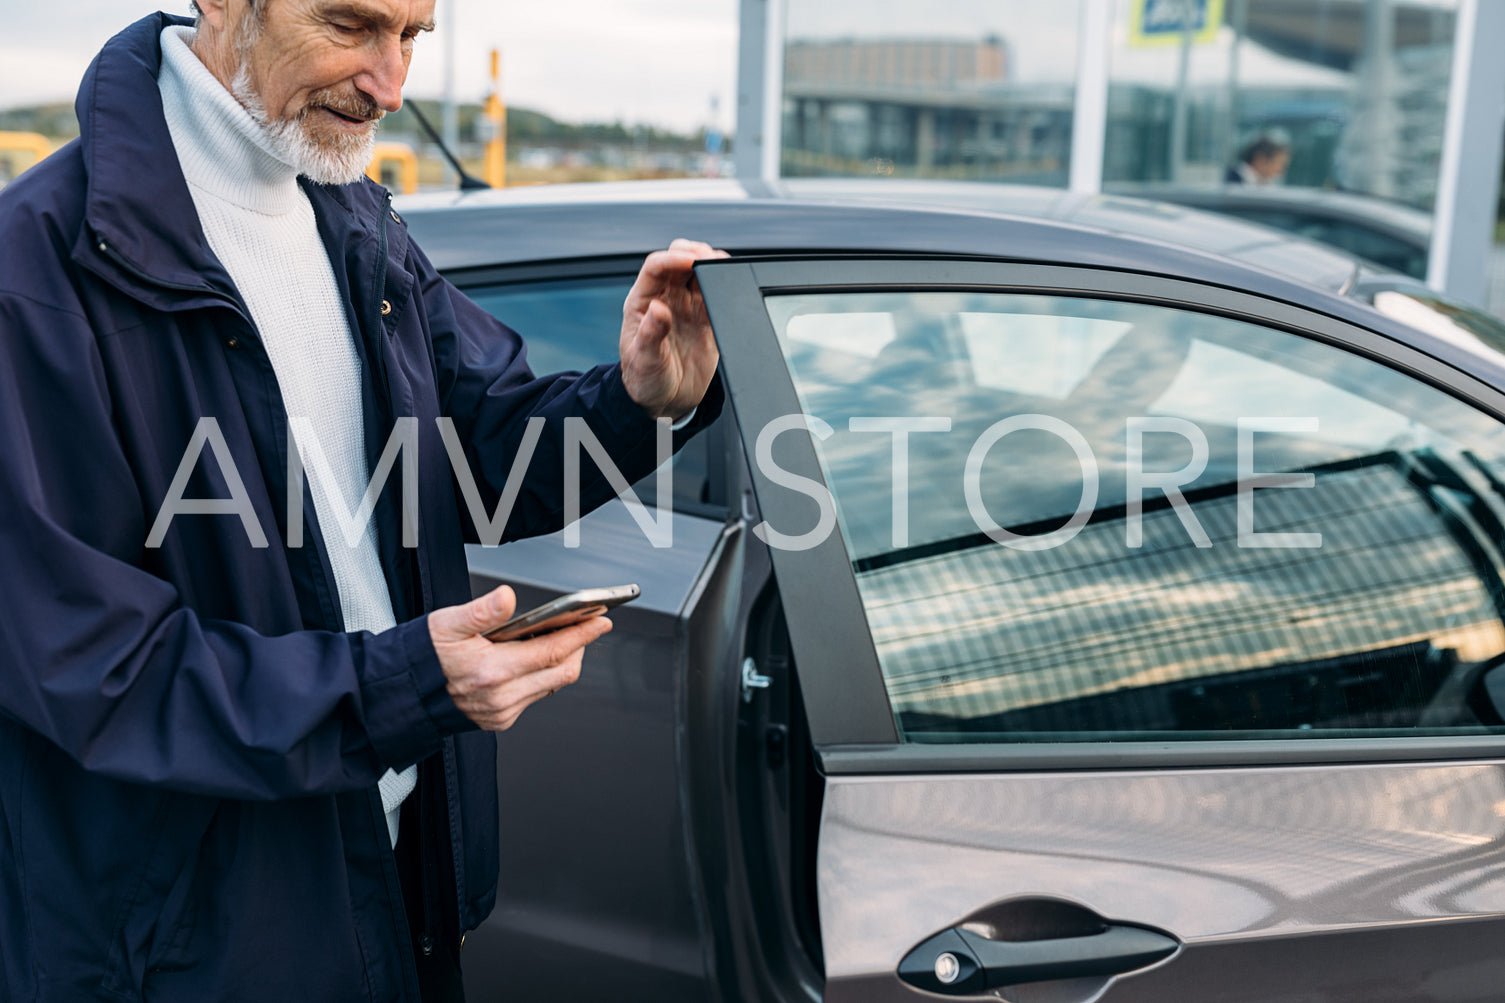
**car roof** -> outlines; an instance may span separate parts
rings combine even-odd
[[[1505,386],[1505,359],[1482,345],[1476,350],[1424,334],[1347,295],[1367,273],[1350,257],[1285,233],[1200,211],[1111,195],[1085,196],[1056,189],[973,183],[864,183],[845,180],[789,179],[774,183],[725,179],[676,179],[423,193],[395,200],[418,244],[441,271],[637,257],[682,236],[702,240],[740,255],[861,255],[964,256],[1006,261],[1094,267],[1183,279],[1255,293],[1357,323]]]
[[[1036,186],[961,182],[859,179],[787,179],[779,182],[778,193],[790,198],[874,202],[992,212],[1072,223],[1100,231],[1156,241],[1220,255],[1339,292],[1351,287],[1356,277],[1356,259],[1330,247],[1260,225],[1222,217],[1187,207],[1112,194],[1087,194]]]
[[[791,179],[772,184],[721,179],[676,179],[665,181],[539,186],[514,189],[432,193],[401,198],[397,206],[415,220],[422,246],[440,268],[639,253],[686,233],[741,253],[841,252],[954,254],[1061,263],[1078,263],[1228,281],[1225,258],[1341,293],[1357,280],[1358,267],[1353,258],[1288,234],[1186,208],[1109,195],[1090,196],[1034,186],[861,180]],[[520,244],[516,230],[548,220]]]

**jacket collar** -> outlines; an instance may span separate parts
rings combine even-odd
[[[239,300],[233,281],[208,246],[167,126],[157,82],[162,60],[160,35],[169,25],[192,25],[191,19],[158,12],[140,19],[107,42],[85,74],[75,105],[80,127],[80,147],[88,182],[84,227],[75,245],[72,257],[122,290],[161,309],[174,310]],[[316,212],[333,233],[370,232],[380,204],[377,185],[369,198],[357,199],[364,185],[321,186],[299,178]],[[356,206],[370,200],[369,214]]]
[[[192,24],[189,19],[158,13],[141,19],[108,41],[84,76],[75,106],[80,126],[81,151],[88,182],[85,209],[85,227],[74,255],[85,264],[99,264],[93,252],[97,251],[110,271],[124,270],[124,276],[110,275],[111,279],[135,279],[181,291],[221,292],[234,286],[208,247],[167,128],[156,83],[161,64],[160,33],[170,24]]]

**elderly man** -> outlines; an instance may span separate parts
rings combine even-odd
[[[601,618],[530,641],[493,643],[481,636],[513,612],[508,589],[471,601],[462,544],[474,535],[456,479],[474,478],[489,509],[496,508],[525,437],[533,456],[506,534],[546,533],[561,524],[566,419],[581,419],[631,479],[655,465],[660,421],[682,442],[720,409],[717,356],[690,269],[712,249],[684,241],[649,257],[625,304],[620,365],[538,379],[526,368],[521,341],[442,280],[409,238],[384,189],[361,179],[379,116],[396,109],[415,38],[431,26],[435,0],[202,0],[198,24],[160,14],[141,20],[106,45],[84,79],[77,105],[82,137],[0,194],[0,822],[0,998],[18,1001],[411,1001],[459,998],[459,942],[493,907],[498,863],[493,732],[579,674],[583,648],[610,627]],[[380,486],[370,522],[348,516],[374,476]],[[585,484],[586,506],[610,497],[605,476]],[[464,444],[453,469],[445,441]]]

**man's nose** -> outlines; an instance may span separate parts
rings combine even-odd
[[[372,52],[368,65],[354,80],[355,86],[372,98],[385,112],[392,113],[400,109],[402,102],[402,90],[407,70],[407,62],[403,54],[400,36],[393,35],[383,40],[379,48]]]

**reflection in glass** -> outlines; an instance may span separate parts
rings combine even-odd
[[[526,360],[535,375],[582,372],[617,358],[622,304],[635,278],[633,274],[466,286],[465,293],[473,302],[526,337]],[[711,497],[708,437],[703,434],[688,442],[673,458],[673,506],[693,509]],[[648,506],[657,504],[657,478],[651,473],[633,486],[638,499]]]
[[[782,174],[786,176],[835,175],[1002,180],[1064,186],[1069,165],[1076,55],[1077,4],[1041,4],[1023,0],[953,0],[941,5],[908,0],[789,0],[783,81]]]
[[[1174,38],[1147,38],[1129,29],[1134,12],[1145,0],[1120,0],[1112,68],[1104,182],[1172,181],[1189,185],[1212,185],[1239,173],[1240,153],[1262,136],[1276,137],[1288,147],[1289,161],[1280,180],[1290,185],[1335,188],[1429,207],[1435,195],[1451,67],[1457,0],[1223,0],[1223,26],[1214,33]]]
[[[1477,730],[1500,723],[1480,695],[1480,678],[1505,648],[1501,539],[1505,534],[1505,432],[1494,420],[1399,372],[1327,345],[1242,322],[1151,305],[1035,295],[935,292],[780,295],[766,299],[805,410],[835,429],[817,446],[900,730],[910,740],[1022,740],[1162,734],[1179,737]],[[949,419],[950,431],[911,434],[908,483],[893,483],[893,437],[852,427],[862,417]],[[1046,427],[1054,421],[1085,438],[1096,478],[1087,478],[1078,451]],[[1033,426],[986,445],[995,422],[1031,414]],[[986,531],[993,523],[1026,542],[1059,533],[1059,545],[1030,550]],[[908,526],[894,527],[894,490],[908,492]],[[1279,489],[1255,475],[1304,474],[1309,482]],[[1090,517],[1077,533],[1063,528],[1081,505]]]
[[[1172,182],[1211,187],[1230,177],[1338,189],[1427,208],[1435,198],[1458,0],[1180,0],[1117,0],[1113,12],[1108,119],[1103,170],[1104,183]],[[951,0],[943,5],[902,0],[788,0],[783,74],[782,175],[883,176],[994,180],[1065,186],[1070,162],[1081,4],[1037,4],[1024,0]],[[1239,169],[1261,137],[1285,147],[1266,173]]]

